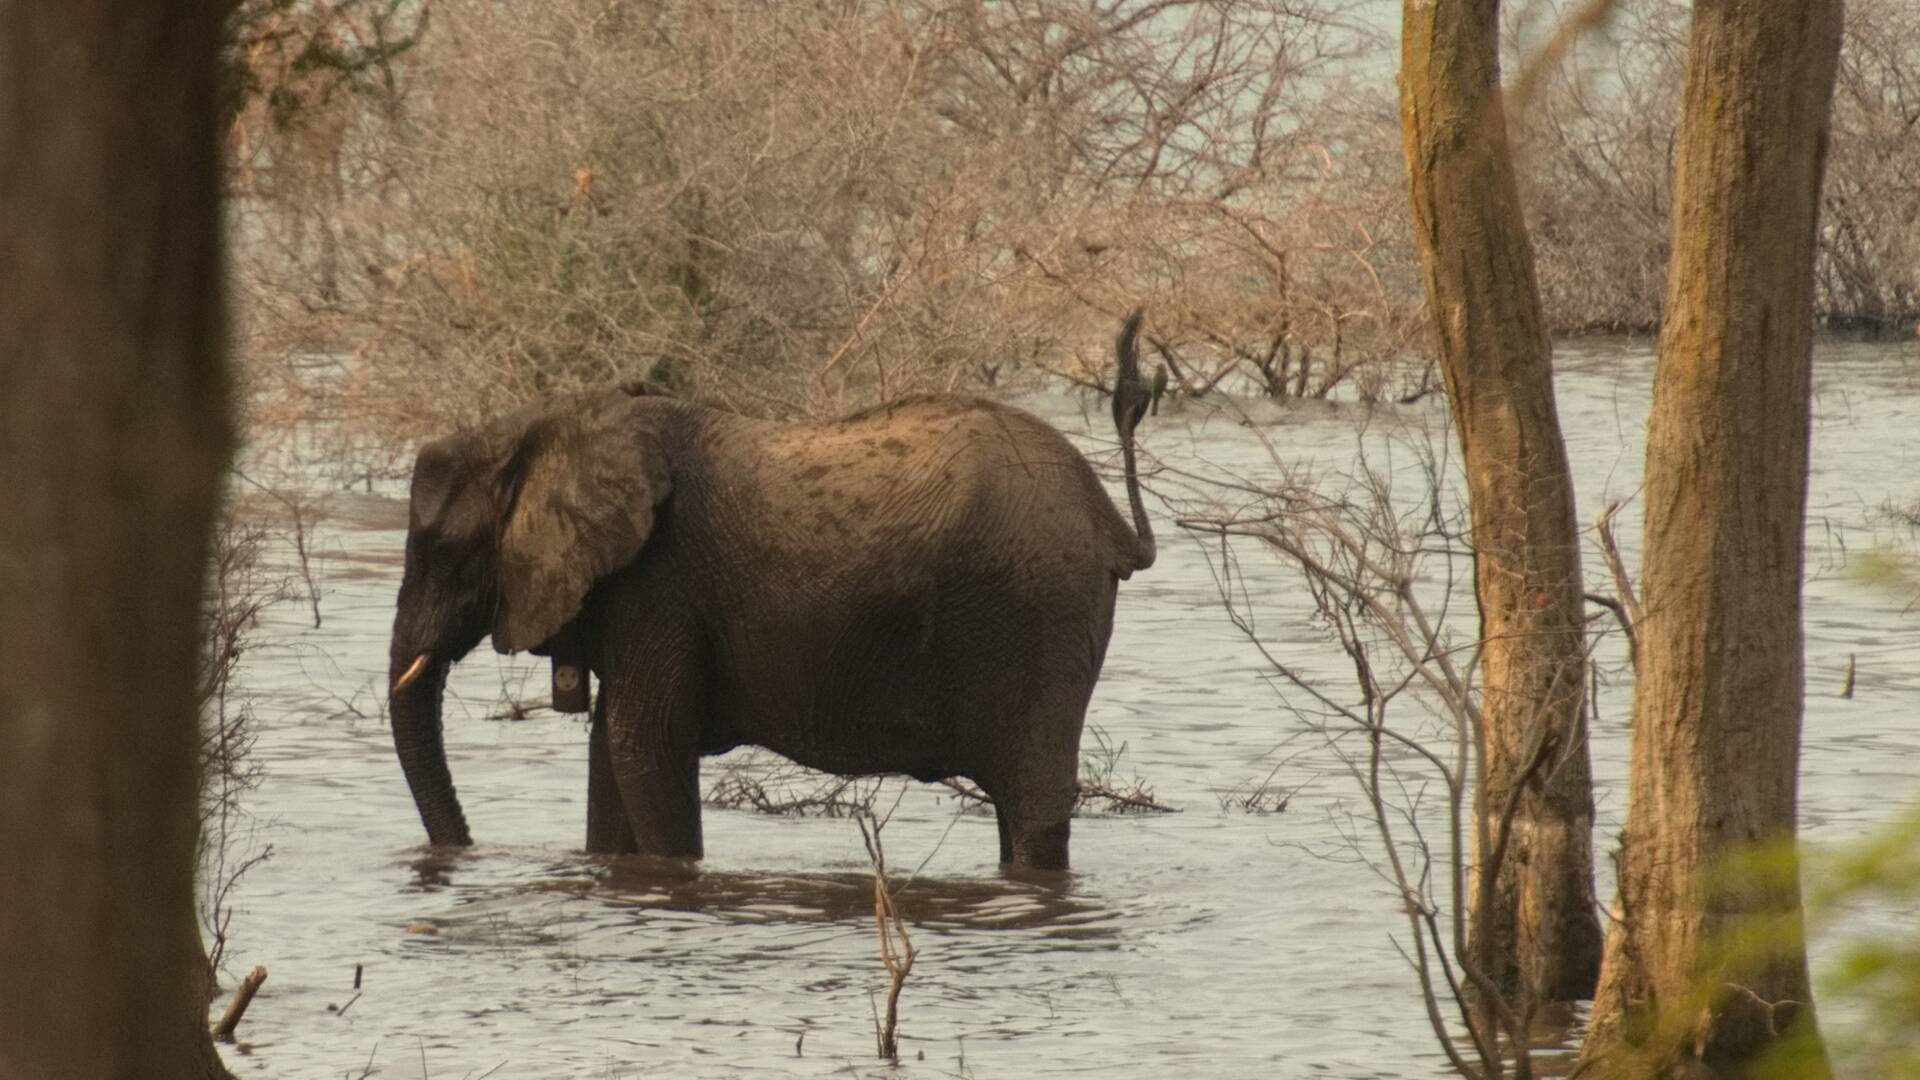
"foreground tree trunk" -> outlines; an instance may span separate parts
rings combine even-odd
[[[1476,883],[1470,954],[1474,963],[1519,1006],[1588,997],[1595,983],[1602,943],[1593,897],[1591,779],[1584,727],[1585,649],[1582,574],[1573,489],[1555,404],[1550,355],[1529,243],[1520,208],[1499,95],[1498,0],[1407,0],[1402,22],[1401,114],[1415,228],[1438,354],[1468,479],[1483,653],[1479,781],[1476,786],[1476,860],[1488,859],[1511,804],[1511,835],[1490,893]]]
[[[1585,1055],[1595,1076],[1648,1077],[1682,1068],[1728,1078],[1753,1075],[1759,1057],[1794,1032],[1803,1058],[1781,1076],[1825,1077],[1808,986],[1797,871],[1792,863],[1803,683],[1801,583],[1809,434],[1813,264],[1829,109],[1841,32],[1839,0],[1716,0],[1695,4],[1685,99],[1677,138],[1671,256],[1648,441],[1643,606],[1635,697],[1629,819],[1622,841],[1620,897]],[[1766,872],[1735,872],[1728,858],[1769,849]]]
[[[0,2],[0,366],[0,834],[6,865],[0,896],[0,1077],[104,1080],[225,1076],[207,1034],[204,964],[194,911],[197,734],[195,653],[210,526],[230,435],[223,359],[213,87],[219,4],[171,3],[123,6],[48,0]]]

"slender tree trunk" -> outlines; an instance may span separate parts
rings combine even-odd
[[[1511,836],[1490,897],[1476,889],[1470,953],[1484,972],[1520,1005],[1589,997],[1598,971],[1602,941],[1593,897],[1591,778],[1583,724],[1585,653],[1582,574],[1573,490],[1553,392],[1550,348],[1509,151],[1499,91],[1498,0],[1407,0],[1403,15],[1401,112],[1414,222],[1439,359],[1468,478],[1483,653],[1479,745],[1482,773],[1476,786],[1476,859],[1486,859],[1511,804]]]
[[[0,357],[0,797],[0,849],[7,863],[0,895],[0,1077],[104,1080],[225,1076],[209,1040],[193,885],[197,790],[196,649],[210,525],[230,434],[223,353],[213,92],[219,4],[96,5],[65,0],[0,0]]]
[[[1705,0],[1695,5],[1684,106],[1677,138],[1671,256],[1648,441],[1643,606],[1635,698],[1629,817],[1620,852],[1621,891],[1586,1053],[1597,1076],[1648,1077],[1682,1066],[1724,1077],[1753,1076],[1756,1060],[1791,1030],[1804,1035],[1793,1077],[1825,1077],[1808,984],[1797,871],[1788,857],[1794,841],[1803,680],[1801,586],[1809,433],[1813,263],[1830,103],[1842,27],[1839,0]],[[1758,850],[1772,851],[1766,872],[1734,872],[1727,860]]]

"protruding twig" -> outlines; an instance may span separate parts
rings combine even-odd
[[[1852,699],[1854,695],[1856,679],[1856,658],[1854,654],[1849,654],[1845,667],[1844,676],[1844,685],[1840,696],[1845,699]]]
[[[1620,503],[1610,502],[1597,520],[1596,527],[1603,555],[1606,560],[1620,600],[1620,607],[1615,609],[1627,634],[1631,659],[1637,662],[1637,637],[1635,631],[1643,616],[1643,611],[1613,532],[1612,523],[1620,508]]]
[[[260,986],[267,977],[267,970],[262,966],[256,966],[245,978],[236,991],[225,1013],[215,1029],[214,1036],[217,1040],[229,1042],[233,1040],[235,1031]]]

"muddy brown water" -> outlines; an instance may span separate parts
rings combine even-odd
[[[405,518],[401,484],[330,496],[313,540],[323,626],[301,602],[272,609],[241,678],[257,716],[263,783],[248,799],[251,844],[274,852],[238,886],[229,972],[264,963],[271,973],[228,1060],[243,1077],[645,1077],[1439,1076],[1446,1071],[1393,938],[1403,932],[1387,887],[1345,847],[1355,789],[1286,707],[1259,654],[1223,616],[1210,549],[1158,515],[1160,563],[1122,587],[1107,667],[1088,714],[1175,815],[1083,817],[1074,824],[1074,873],[1063,889],[1005,880],[995,871],[995,826],[936,788],[911,785],[883,834],[892,867],[918,873],[899,898],[920,954],[902,998],[902,1064],[891,1071],[875,1060],[870,998],[886,983],[876,956],[868,859],[852,821],[707,810],[705,863],[688,875],[582,855],[586,750],[582,723],[539,710],[523,721],[491,719],[505,694],[539,698],[545,669],[480,650],[457,669],[446,716],[452,769],[479,846],[452,858],[429,857],[378,706]],[[1875,518],[1882,503],[1920,498],[1920,350],[1837,346],[1821,350],[1807,564],[1808,696],[1802,808],[1805,828],[1817,840],[1843,840],[1889,819],[1920,790],[1920,615],[1846,570],[1848,556],[1909,537]],[[1148,423],[1145,445],[1174,469],[1270,479],[1277,470],[1258,436],[1323,476],[1351,468],[1357,452],[1408,474],[1409,439],[1444,433],[1441,404],[1379,409],[1249,403],[1250,420],[1192,404]],[[1652,358],[1642,345],[1598,343],[1562,347],[1559,392],[1585,520],[1637,490]],[[1312,626],[1292,572],[1248,547],[1239,562],[1263,643],[1284,661],[1338,679],[1342,662]],[[1603,850],[1624,814],[1627,684],[1618,678],[1604,690],[1595,746]],[[1104,411],[1066,396],[1023,402],[1103,451]],[[1222,810],[1220,794],[1266,779],[1293,794],[1283,814]],[[1899,913],[1868,908],[1815,940],[1816,966],[1846,933],[1900,925]],[[1859,658],[1856,698],[1837,697],[1847,655]],[[1636,565],[1638,505],[1619,530]]]

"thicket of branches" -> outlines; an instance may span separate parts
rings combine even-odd
[[[225,952],[232,910],[228,899],[239,878],[270,855],[271,847],[254,848],[241,801],[260,782],[261,766],[252,753],[256,738],[253,708],[236,683],[243,657],[255,640],[259,617],[266,608],[292,595],[286,578],[266,564],[267,550],[274,538],[265,527],[240,521],[229,514],[216,523],[202,611],[203,644],[199,659],[197,686],[200,716],[200,792],[198,826],[199,909],[214,977]]]
[[[1018,0],[860,0],[790,6],[765,0],[637,5],[605,0],[402,8],[366,0],[241,6],[231,48],[237,97],[231,136],[242,323],[255,358],[348,357],[329,380],[304,367],[269,418],[335,400],[387,440],[438,430],[554,388],[641,375],[754,414],[818,413],[919,388],[992,385],[1044,375],[1100,389],[1111,321],[1141,300],[1155,309],[1153,348],[1176,394],[1223,388],[1288,396],[1408,397],[1431,389],[1392,98],[1390,43],[1339,0]],[[1671,152],[1687,9],[1679,0],[1629,0],[1516,100],[1512,115],[1547,316],[1557,332],[1645,330],[1658,323]],[[1884,331],[1910,327],[1920,303],[1920,11],[1895,0],[1851,4],[1821,244],[1819,311],[1830,324]],[[1515,5],[1507,34],[1516,57],[1560,24],[1565,3]]]
[[[1365,73],[1382,43],[1336,3],[1034,0],[991,6],[953,0],[628,5],[580,0],[559,4],[436,5],[431,27],[378,78],[332,79],[298,111],[260,109],[236,118],[235,145],[250,151],[235,176],[247,331],[257,354],[348,353],[354,412],[393,436],[414,434],[497,409],[533,393],[618,376],[644,376],[752,413],[806,414],[917,388],[991,384],[1041,373],[1099,386],[1112,321],[1143,298],[1155,306],[1156,347],[1175,387],[1200,394],[1240,373],[1276,395],[1400,394],[1419,382],[1417,292],[1405,240],[1396,129],[1386,83]]]
[[[1557,332],[1648,331],[1658,324],[1665,279],[1673,143],[1685,67],[1690,5],[1683,0],[1622,0],[1595,32],[1580,37],[1568,62],[1549,70],[1511,115],[1546,314]],[[1816,269],[1816,312],[1826,326],[1874,335],[1911,332],[1920,315],[1920,70],[1920,8],[1904,0],[1856,0],[1848,4],[1846,30],[1835,97]],[[1561,0],[1519,5],[1508,22],[1508,48],[1516,57],[1555,29],[1575,5]]]
[[[1408,431],[1387,441],[1388,467],[1359,452],[1350,474],[1313,476],[1290,468],[1279,446],[1268,444],[1274,480],[1230,479],[1197,482],[1179,501],[1181,526],[1203,539],[1227,617],[1265,657],[1295,723],[1321,744],[1335,774],[1347,774],[1356,800],[1335,804],[1342,845],[1316,854],[1360,860],[1386,885],[1406,922],[1392,940],[1415,974],[1437,1043],[1462,1076],[1534,1076],[1530,1034],[1543,1018],[1541,995],[1529,987],[1502,988],[1493,936],[1473,929],[1491,922],[1502,865],[1509,857],[1519,799],[1530,786],[1544,786],[1583,740],[1592,697],[1585,697],[1579,730],[1543,730],[1527,752],[1523,778],[1500,805],[1486,805],[1488,730],[1483,708],[1482,651],[1471,625],[1474,556],[1464,507],[1450,485],[1446,448],[1429,434]],[[1296,570],[1311,607],[1310,622],[1340,658],[1321,672],[1290,665],[1267,646],[1274,627],[1248,571],[1270,557]],[[1611,629],[1599,622],[1594,638]]]

